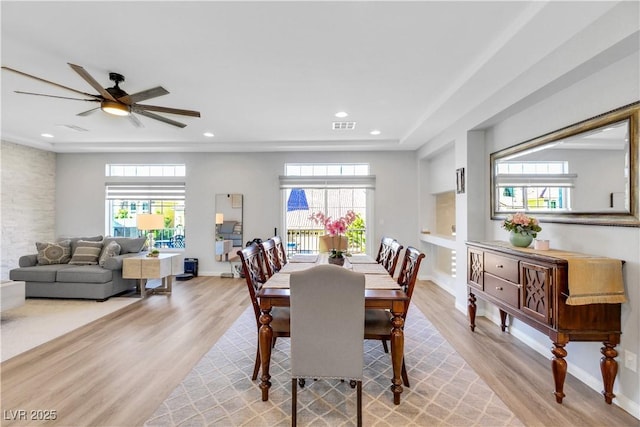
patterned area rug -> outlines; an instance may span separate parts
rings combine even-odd
[[[506,406],[454,350],[417,308],[412,304],[405,329],[405,356],[411,388],[404,387],[400,406],[393,405],[393,397],[389,387],[392,374],[390,355],[384,352],[380,341],[365,341],[365,378],[363,384],[363,424],[367,426],[517,426],[523,425]],[[254,315],[250,306],[146,422],[144,426],[290,426],[291,384],[289,365],[289,339],[279,339],[272,353],[271,369],[272,381],[268,402],[262,402],[258,381],[251,381],[257,339]],[[356,425],[356,393],[346,382],[317,380],[307,380],[305,388],[298,388],[298,421],[299,425],[332,426]]]

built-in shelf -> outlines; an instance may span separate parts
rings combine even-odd
[[[455,236],[435,234],[428,234],[420,233],[420,239],[421,241],[435,245],[444,247],[455,250],[456,248],[456,241]]]

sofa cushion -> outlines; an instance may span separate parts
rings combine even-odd
[[[219,233],[224,234],[229,234],[233,233],[235,225],[236,225],[237,221],[223,221],[223,223],[219,225]]]
[[[56,277],[56,281],[61,282],[86,283],[105,283],[111,281],[113,276],[111,270],[104,269],[97,265],[85,265],[83,266],[71,266],[71,268],[63,269],[59,270]]]
[[[77,246],[77,242],[81,240],[83,241],[87,241],[100,242],[105,238],[101,235],[96,235],[98,236],[82,237],[60,237],[57,241],[70,240],[71,242],[71,254],[73,255],[75,252]]]
[[[76,265],[94,265],[98,264],[98,258],[100,257],[103,245],[101,241],[88,241],[80,240],[76,242],[76,247],[69,264]]]
[[[75,267],[68,264],[56,264],[54,265],[44,265],[18,268],[10,270],[10,279],[15,281],[36,282],[56,282],[57,273],[64,269],[73,268]]]
[[[37,258],[39,265],[43,265],[64,264],[68,263],[71,258],[71,253],[70,240],[63,240],[65,241],[53,242],[36,242],[36,247],[38,251]]]
[[[135,238],[121,237],[108,237],[104,239],[103,253],[108,244],[112,241],[116,241],[121,247],[120,254],[132,253],[137,253],[141,251],[146,241],[146,237]]]
[[[98,264],[102,267],[104,267],[107,260],[108,259],[119,255],[121,251],[120,245],[115,241],[110,241],[104,248],[100,255]]]

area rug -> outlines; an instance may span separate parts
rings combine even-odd
[[[0,320],[0,347],[1,361],[7,360],[17,355],[40,345],[121,309],[140,300],[139,296],[113,297],[103,302],[97,302],[93,300],[37,299],[27,299],[24,305],[2,312]]]
[[[385,353],[379,341],[365,341],[365,378],[363,382],[363,426],[519,426],[523,425],[506,406],[454,350],[417,308],[412,304],[405,328],[405,356],[411,387],[404,387],[400,405],[394,405],[392,394],[389,388],[392,372],[389,354]],[[251,380],[257,339],[254,315],[250,306],[157,409],[144,426],[290,426],[291,387],[289,360],[289,339],[279,338],[272,353],[271,369],[272,381],[268,402],[262,402],[259,382]],[[356,420],[356,395],[347,382],[307,380],[305,388],[298,388],[298,423],[302,426],[339,426],[354,425]]]

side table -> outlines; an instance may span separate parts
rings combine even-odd
[[[162,279],[162,287],[159,288],[149,289],[150,293],[156,294],[171,294],[172,290],[172,276],[174,275],[173,266],[173,258],[180,256],[180,254],[170,253],[161,253],[156,257],[148,257],[144,254],[126,258],[123,261],[123,268],[122,272],[123,278],[132,279],[138,279],[140,282],[140,292],[142,298],[146,297],[147,292],[146,285],[148,279]]]
[[[231,251],[233,247],[233,241],[231,240],[219,240],[217,241],[216,242],[216,248],[215,252],[219,257],[219,261],[222,261],[222,257],[224,254],[225,258],[225,261],[229,261],[229,254]]]
[[[4,311],[21,306],[21,305],[25,304],[25,281],[7,281],[0,284],[0,311]]]

